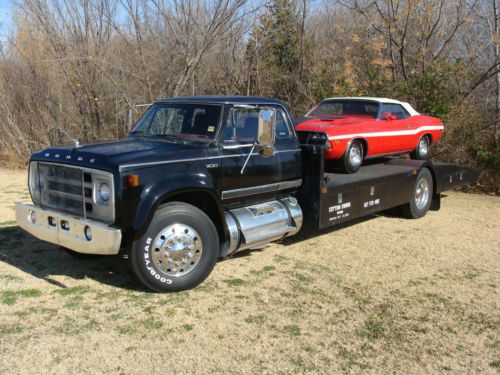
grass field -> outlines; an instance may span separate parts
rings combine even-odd
[[[414,221],[381,216],[316,236],[305,234],[268,247],[262,251],[244,252],[232,259],[219,262],[207,281],[194,291],[165,295],[148,293],[129,273],[125,259],[117,257],[77,260],[53,246],[30,237],[15,226],[14,201],[28,201],[25,173],[2,170],[0,178],[0,374],[203,374],[207,373],[240,374],[346,373],[351,374],[500,374],[500,198],[496,197],[451,193],[443,199],[441,211],[431,212],[423,219]]]

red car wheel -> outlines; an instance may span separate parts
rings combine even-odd
[[[364,156],[363,151],[363,146],[361,142],[357,140],[353,140],[341,159],[341,166],[344,172],[351,174],[357,172],[360,168],[362,164]]]
[[[411,153],[411,157],[412,159],[421,160],[425,160],[428,158],[429,152],[430,141],[428,136],[424,134],[420,139],[415,150]]]

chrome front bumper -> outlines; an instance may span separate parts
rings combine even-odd
[[[62,246],[80,253],[106,255],[114,255],[119,252],[122,236],[122,232],[118,229],[112,228],[96,221],[79,219],[72,216],[30,205],[20,203],[16,203],[16,219],[19,226],[23,229],[39,239]],[[86,239],[85,230],[87,226],[91,229],[92,236],[91,240]],[[32,214],[35,218],[35,221],[32,220]]]

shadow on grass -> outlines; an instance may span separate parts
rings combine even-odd
[[[68,287],[62,282],[57,280],[53,276],[67,276],[74,279],[80,279],[89,278],[104,284],[130,290],[147,291],[135,278],[129,269],[124,255],[112,256],[97,256],[89,258],[80,259],[68,254],[60,247],[37,239],[16,226],[0,227],[0,262],[8,264],[45,281],[62,288]]]
[[[381,212],[374,213],[363,217],[357,218],[353,220],[320,230],[311,226],[304,225],[301,230],[297,235],[283,239],[279,243],[286,246],[291,245],[322,235],[334,233],[350,227],[355,226],[361,223],[370,221],[379,217],[395,218],[399,219],[404,218],[402,215],[399,207],[394,207]],[[258,253],[265,250],[268,245],[258,248],[239,251],[231,257],[225,258],[222,260],[229,260],[233,258],[238,258],[250,256],[254,253]],[[442,194],[441,197],[446,198],[447,194]]]
[[[70,255],[57,246],[37,239],[16,226],[8,227],[0,227],[0,261],[11,265],[25,272],[62,288],[67,288],[62,282],[55,280],[52,276],[64,275],[76,279],[89,278],[108,285],[138,291],[148,291],[140,282],[135,279],[128,267],[125,255],[111,256],[98,256],[84,259],[80,259]],[[380,216],[391,217],[400,217],[396,209],[382,212],[363,217],[325,229],[320,230],[305,226],[298,235],[283,239],[280,243],[286,246],[301,242],[320,235],[333,233],[358,224],[372,220]],[[231,257],[223,259],[223,261],[237,258],[246,257],[265,250],[266,245],[259,248],[240,251]]]
[[[343,229],[365,222],[372,220],[380,216],[398,217],[396,212],[392,213],[388,211],[383,213],[375,214],[356,219],[349,222],[336,225],[336,226],[320,230],[316,229],[312,227],[304,226],[298,234],[291,237],[288,237],[278,242],[286,246],[298,243],[320,235],[334,233]],[[252,255],[264,251],[269,244],[260,247],[242,250],[229,257],[221,259],[221,261],[225,261],[237,258],[247,257]]]
[[[53,276],[65,276],[75,279],[82,279],[89,278],[104,284],[125,289],[139,291],[148,291],[133,275],[128,266],[126,256],[121,254],[114,256],[98,256],[86,258],[75,257],[65,252],[61,247],[39,240],[27,233],[17,226],[0,227],[0,261],[8,264],[58,287],[63,288],[67,287],[63,282],[56,280]],[[321,234],[332,233],[338,230],[375,218],[375,216],[370,216],[321,231],[305,228],[297,235],[283,240],[281,244],[288,245],[300,242]],[[268,245],[258,248],[239,251],[234,256],[219,260],[224,261],[234,258],[246,257],[265,250]]]
[[[280,242],[285,245],[289,245],[294,244],[298,242],[304,241],[317,236],[336,232],[359,224],[365,222],[370,221],[379,217],[383,217],[399,219],[414,220],[403,217],[401,212],[400,207],[394,207],[389,209],[362,217],[327,228],[320,230],[309,226],[304,226],[300,232],[300,233],[295,236],[284,239]],[[448,194],[441,194],[441,198],[446,198]]]

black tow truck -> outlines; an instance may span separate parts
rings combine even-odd
[[[230,257],[240,250],[256,248],[298,233],[304,224],[319,230],[397,206],[407,218],[421,218],[430,209],[439,209],[441,192],[473,182],[477,177],[476,171],[456,165],[392,158],[365,165],[355,174],[331,173],[324,163],[324,133],[296,133],[287,107],[278,100],[253,97],[186,97],[157,100],[146,112],[125,140],[48,148],[31,155],[29,173],[29,188],[33,205],[17,203],[16,213],[18,225],[39,239],[57,244],[74,255],[115,255],[126,249],[132,270],[143,284],[156,292],[177,291],[192,288],[204,281],[211,272],[218,258]]]

